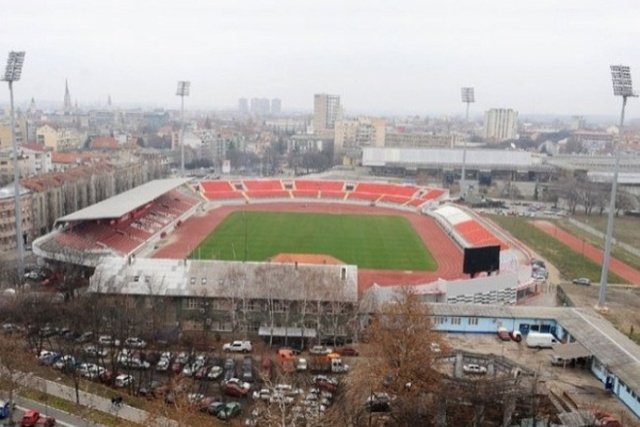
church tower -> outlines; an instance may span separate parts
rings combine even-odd
[[[65,86],[64,107],[64,113],[68,113],[72,112],[73,108],[71,99],[67,80],[65,80]]]

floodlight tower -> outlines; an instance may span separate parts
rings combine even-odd
[[[185,158],[184,157],[184,97],[189,96],[190,90],[190,81],[178,81],[177,91],[176,94],[181,97],[181,120],[180,135],[181,157],[181,176],[184,177],[185,176],[184,163]]]
[[[618,145],[620,141],[614,146],[615,158],[615,163],[611,191],[611,196],[608,215],[608,220],[606,233],[605,248],[600,280],[600,287],[598,305],[599,308],[604,308],[608,283],[607,283],[612,241],[612,237],[614,218],[614,213],[616,200],[617,184],[619,172],[620,152]],[[628,97],[637,97],[638,95],[633,92],[631,75],[629,66],[619,65],[610,65],[614,95],[622,97],[622,106],[619,127],[619,137],[622,138],[626,106]]]
[[[22,228],[22,218],[20,194],[20,174],[18,162],[18,149],[15,131],[15,115],[14,106],[13,83],[20,80],[25,55],[25,51],[10,51],[4,75],[1,80],[8,82],[10,97],[10,119],[13,153],[14,187],[15,221],[18,262],[17,270],[18,274],[18,281],[21,281],[24,275],[24,238]]]
[[[466,123],[468,126],[469,120],[469,114],[470,104],[475,102],[474,89],[473,87],[462,87],[461,90],[461,94],[462,102],[466,104]],[[460,193],[463,198],[466,198],[466,160],[467,142],[465,137],[463,151],[462,167],[460,186]]]

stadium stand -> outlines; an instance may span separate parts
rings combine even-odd
[[[478,247],[494,245],[500,245],[502,250],[509,249],[507,245],[485,228],[482,224],[460,208],[450,205],[446,205],[437,209],[432,212],[438,222],[454,239],[462,248]]]
[[[328,191],[339,192],[343,191],[344,187],[344,181],[319,181],[296,180],[295,183],[295,190],[312,190],[317,192],[320,191]]]
[[[292,190],[292,194],[294,198],[318,198],[319,194],[319,191],[313,190]]]
[[[281,190],[249,190],[245,192],[246,196],[250,199],[255,198],[290,198],[290,192],[285,190],[279,189]]]
[[[357,200],[370,201],[374,202],[378,200],[378,199],[382,197],[382,195],[377,193],[359,192],[349,192],[348,195],[347,199],[350,200]]]
[[[385,195],[389,195],[411,197],[415,194],[418,189],[413,186],[409,186],[381,183],[358,183],[353,193],[357,193],[361,194],[364,193],[377,194],[378,196]]]
[[[343,191],[321,191],[319,197],[323,199],[330,199],[334,200],[338,199],[343,201],[347,193]]]
[[[284,190],[281,180],[244,180],[243,182],[245,187],[249,192],[256,191],[264,191],[262,192],[271,191],[280,191]]]

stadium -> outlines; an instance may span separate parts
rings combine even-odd
[[[225,292],[214,284],[230,269],[248,269],[252,266],[289,264],[299,268],[334,270],[341,278],[349,277],[342,293],[352,303],[363,296],[383,298],[393,287],[411,285],[430,302],[515,303],[537,289],[532,279],[527,252],[468,209],[449,203],[449,193],[445,189],[400,183],[302,179],[237,179],[196,181],[178,178],[153,181],[58,219],[52,232],[36,240],[32,247],[36,255],[49,261],[82,265],[96,270],[92,284],[94,291],[106,292],[106,283],[127,283],[127,277],[152,277],[163,284],[159,294],[192,296],[190,285],[196,281],[206,287],[209,296]],[[500,245],[500,274],[469,279],[462,271],[463,249]],[[110,287],[109,292],[144,294],[150,291],[135,286],[136,280],[130,280],[131,286]]]

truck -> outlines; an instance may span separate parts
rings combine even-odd
[[[345,373],[349,371],[349,365],[345,364],[342,360],[339,354],[335,353],[331,353],[326,355],[320,355],[312,356],[308,364],[308,367],[311,372],[320,373]]]
[[[558,344],[560,342],[550,333],[530,332],[527,336],[526,343],[528,347],[533,348],[552,348],[554,344]]]
[[[234,341],[230,343],[225,343],[223,346],[223,351],[228,352],[240,352],[247,353],[252,351],[252,345],[250,341]]]
[[[56,422],[55,418],[49,416],[41,415],[38,411],[34,410],[29,410],[24,413],[21,422],[21,427],[51,427],[55,426]]]

